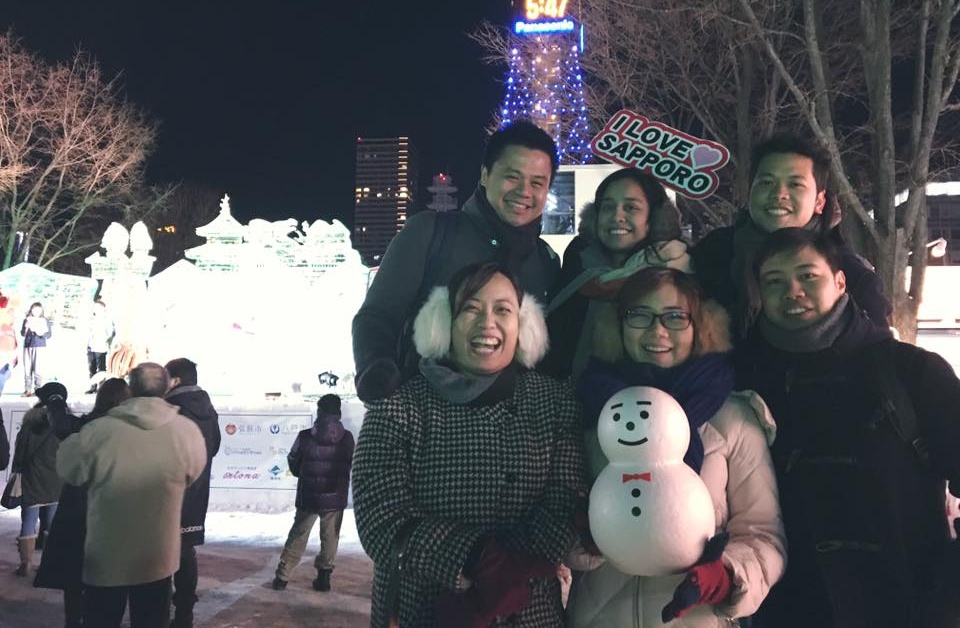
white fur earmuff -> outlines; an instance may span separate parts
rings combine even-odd
[[[428,298],[416,316],[413,328],[414,333],[413,337],[416,350],[423,358],[445,358],[449,353],[451,341],[452,316],[449,305],[448,288],[444,286],[438,286],[433,288]]]
[[[450,352],[452,320],[447,286],[436,286],[431,292],[427,300],[416,316],[413,327],[413,337],[416,350],[423,358],[447,358]],[[547,327],[542,307],[532,295],[524,294],[523,302],[520,308],[518,342],[515,360],[527,368],[532,368],[544,357],[549,346]]]

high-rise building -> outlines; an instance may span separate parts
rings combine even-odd
[[[355,214],[353,244],[365,263],[375,266],[379,263],[389,243],[404,225],[415,196],[417,177],[417,157],[408,137],[378,138],[366,138],[358,137],[356,153],[355,197]]]

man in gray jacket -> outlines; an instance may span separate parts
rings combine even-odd
[[[181,510],[185,488],[198,478],[207,464],[207,454],[200,428],[163,399],[169,386],[169,376],[162,365],[143,362],[129,374],[131,397],[62,442],[57,458],[57,471],[66,482],[88,488],[87,530],[82,577],[85,586],[84,625],[106,628],[120,627],[126,599],[130,599],[130,628],[167,628],[169,621],[171,598],[171,577],[179,567]]]
[[[353,342],[357,393],[362,401],[371,401],[389,396],[401,383],[416,373],[418,360],[411,341],[412,333],[404,333],[433,286],[446,285],[452,275],[465,266],[475,262],[498,261],[518,278],[522,289],[544,303],[560,267],[557,256],[540,237],[542,216],[550,187],[558,166],[556,145],[548,134],[530,122],[518,121],[491,135],[485,152],[478,188],[460,211],[444,215],[433,212],[422,212],[411,217],[389,246],[364,302],[353,321]]]

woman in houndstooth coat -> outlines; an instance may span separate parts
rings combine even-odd
[[[422,357],[419,374],[390,397],[369,405],[358,442],[354,464],[354,505],[360,541],[375,563],[371,625],[376,627],[513,626],[554,628],[564,623],[557,566],[576,536],[571,523],[576,499],[585,492],[577,404],[567,387],[529,369],[546,353],[547,337],[542,311],[532,296],[523,294],[506,271],[495,263],[470,265],[452,277],[449,288],[436,287],[415,321],[415,344]]]

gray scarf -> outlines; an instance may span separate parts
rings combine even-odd
[[[797,330],[785,330],[775,325],[762,313],[758,321],[759,331],[767,342],[777,349],[793,353],[813,353],[831,347],[853,318],[854,312],[854,307],[847,294],[843,294],[828,314],[822,319],[805,328]]]
[[[460,405],[468,404],[476,399],[491,387],[498,378],[499,373],[488,375],[477,375],[455,371],[447,362],[432,358],[422,358],[419,365],[419,370],[441,397],[452,403]]]

